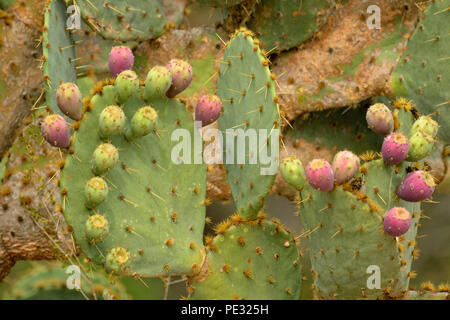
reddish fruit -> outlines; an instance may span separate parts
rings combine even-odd
[[[68,125],[65,119],[61,115],[53,114],[46,117],[41,124],[41,132],[46,141],[53,146],[60,148],[68,148],[70,145],[70,130]]]
[[[408,154],[409,148],[409,142],[407,138],[402,134],[398,132],[396,132],[387,136],[384,140],[382,146],[382,154],[384,161],[388,164],[393,165],[398,164],[405,160]]]
[[[134,64],[134,57],[132,52],[130,48],[123,46],[117,46],[112,48],[109,57],[109,68],[111,73],[114,78],[123,71],[127,70],[131,70]]]
[[[172,76],[172,84],[166,94],[168,98],[172,98],[174,97],[186,89],[190,84],[192,80],[192,66],[188,63],[182,60],[172,59],[167,66],[167,69],[171,72]]]
[[[215,95],[203,95],[197,105],[195,113],[195,120],[202,121],[202,127],[210,124],[217,120],[220,114],[223,105],[221,99]]]
[[[413,202],[417,202],[422,201],[430,197],[433,193],[435,189],[435,183],[433,177],[428,173],[424,171],[416,171],[407,175],[400,185],[397,190],[397,194],[399,198],[406,201]]]
[[[332,190],[334,186],[334,174],[332,169],[330,165],[326,160],[322,159],[314,159],[308,163],[306,170],[306,177],[310,185],[314,188],[320,191],[324,192],[328,192]]]
[[[56,92],[57,104],[61,111],[70,118],[77,121],[82,118],[83,105],[82,100],[82,95],[78,87],[75,83],[67,82],[61,84],[58,88]]]
[[[383,221],[384,228],[384,232],[392,236],[398,236],[402,235],[408,231],[411,225],[412,217],[410,213],[406,209],[399,207],[394,207],[387,212],[384,218],[384,223]]]
[[[336,154],[333,161],[332,166],[334,173],[336,184],[342,184],[348,181],[353,178],[359,167],[360,163],[360,159],[356,155],[349,151],[345,150],[340,152]]]

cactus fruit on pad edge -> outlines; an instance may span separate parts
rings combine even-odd
[[[104,38],[122,41],[143,40],[156,38],[163,34],[168,23],[165,14],[164,9],[159,0],[127,0],[129,1],[115,0],[106,1],[104,0],[84,0],[76,2],[80,7],[81,14],[83,18],[93,30],[99,32]],[[72,1],[66,0],[70,4]]]
[[[409,279],[413,276],[410,270],[412,261],[417,252],[415,240],[420,216],[420,203],[411,203],[396,198],[396,190],[406,175],[408,167],[420,165],[406,162],[396,166],[388,165],[381,159],[366,162],[361,165],[360,171],[350,183],[335,187],[332,192],[321,192],[313,189],[308,183],[300,193],[299,213],[305,228],[308,241],[315,289],[319,298],[349,299],[362,298],[379,298],[386,294],[399,295],[408,289]],[[383,232],[383,215],[393,207],[403,207],[412,214],[412,223],[408,232],[399,237],[393,237]],[[407,134],[414,118],[410,112],[396,109],[393,116],[397,124],[401,125],[398,131]],[[381,281],[379,289],[368,289],[368,279],[375,266],[379,268]]]
[[[76,73],[75,47],[72,37],[66,26],[67,15],[66,12],[67,9],[63,0],[51,0],[45,10],[43,38],[43,62],[44,84],[46,92],[46,100],[52,112],[63,113],[57,108],[56,92],[61,82],[76,82],[77,77]]]
[[[427,3],[428,7],[422,14],[422,18],[408,42],[407,48],[392,74],[390,85],[393,92],[397,97],[407,97],[413,100],[422,115],[431,115],[442,127],[439,131],[439,138],[448,144],[450,140],[450,67],[449,52],[450,46],[448,25],[450,19],[449,2],[440,0]]]
[[[219,234],[207,244],[208,253],[206,263],[205,278],[198,276],[190,280],[188,290],[190,294],[189,298],[194,300],[199,299],[235,299],[258,300],[273,299],[294,300],[299,299],[301,291],[301,267],[299,255],[295,242],[291,235],[277,222],[266,221],[262,218],[248,222],[233,222],[237,215],[218,226],[216,230]]]
[[[275,179],[276,169],[273,173],[268,169],[271,165],[278,168],[278,154],[271,154],[278,151],[278,130],[280,123],[279,109],[277,104],[278,98],[275,92],[275,79],[268,66],[270,61],[262,54],[258,45],[259,41],[253,38],[250,31],[242,30],[235,34],[227,46],[222,60],[217,87],[217,95],[223,100],[223,113],[218,120],[219,128],[224,136],[223,151],[223,156],[231,191],[239,213],[249,219],[254,219],[264,203],[264,199]],[[251,133],[249,129],[253,129],[257,136],[256,142],[246,137],[246,150],[238,149],[238,138],[232,133],[225,133],[229,129],[236,133],[240,130]],[[272,156],[272,163],[263,164],[263,156]],[[244,158],[244,164],[239,159],[238,150]],[[234,149],[232,149],[230,141],[234,141]],[[229,161],[234,156],[234,165]],[[250,150],[250,146],[257,149]],[[271,150],[276,147],[275,151]]]
[[[72,143],[61,178],[61,187],[63,198],[63,209],[66,220],[73,228],[75,239],[88,257],[98,263],[106,263],[107,271],[117,274],[137,274],[145,276],[157,276],[173,274],[194,274],[201,265],[203,247],[202,238],[205,219],[205,207],[204,203],[206,180],[206,167],[202,164],[175,164],[171,158],[172,149],[179,141],[171,142],[172,132],[176,129],[184,129],[194,138],[194,123],[184,104],[175,99],[161,98],[146,102],[140,99],[143,88],[123,104],[123,110],[129,123],[138,109],[150,105],[157,113],[155,131],[144,137],[127,140],[123,133],[102,141],[99,136],[99,114],[108,106],[117,105],[117,92],[114,86],[106,85],[91,98],[79,127],[72,138]],[[94,151],[99,145],[108,141],[118,150],[119,163],[102,175],[109,189],[106,200],[92,210],[87,210],[84,192],[85,185],[94,175],[92,168],[92,159]],[[109,228],[100,241],[87,240],[85,227],[88,216],[102,215],[106,218]]]

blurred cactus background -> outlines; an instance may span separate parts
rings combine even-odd
[[[110,0],[0,0],[0,300],[140,299],[447,299],[450,274],[450,170],[450,0]],[[370,287],[368,277],[379,275],[378,287]],[[258,132],[241,140],[235,132]],[[380,274],[367,271],[375,265]]]

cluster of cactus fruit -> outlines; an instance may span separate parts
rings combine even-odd
[[[81,1],[81,15],[89,27],[99,33],[105,41],[122,41],[121,45],[108,48],[108,59],[103,59],[111,76],[94,87],[90,96],[84,95],[76,83],[74,36],[60,25],[65,19],[57,19],[73,1],[50,0],[47,4],[44,33],[44,80],[51,112],[40,123],[41,135],[52,147],[59,148],[64,159],[59,182],[62,211],[87,262],[103,265],[109,276],[154,277],[168,279],[172,276],[186,277],[189,299],[299,299],[302,291],[302,254],[297,247],[302,237],[307,241],[315,294],[320,299],[404,297],[415,274],[410,267],[418,254],[416,236],[421,216],[420,203],[431,198],[437,185],[425,160],[435,149],[439,138],[447,135],[433,118],[436,114],[420,115],[417,109],[427,111],[429,107],[415,106],[412,100],[398,98],[389,104],[385,98],[377,98],[365,114],[367,126],[380,140],[379,153],[372,150],[359,154],[351,148],[341,148],[330,162],[323,158],[312,159],[304,166],[298,157],[290,156],[276,163],[282,177],[296,192],[296,205],[305,232],[295,238],[277,219],[269,220],[263,211],[265,199],[274,183],[276,172],[269,174],[259,161],[251,164],[252,150],[245,150],[245,163],[236,162],[238,150],[223,144],[224,167],[237,213],[214,227],[215,237],[204,236],[208,166],[194,159],[205,157],[201,146],[196,145],[196,136],[202,138],[203,127],[216,125],[223,134],[230,129],[257,129],[266,133],[257,140],[259,148],[278,153],[278,136],[274,137],[285,119],[279,105],[276,76],[271,70],[269,56],[262,48],[278,53],[297,46],[316,32],[335,8],[335,1],[217,1],[197,0],[199,4],[218,8],[231,17],[237,12],[233,8],[252,8],[242,23],[258,32],[260,40],[247,28],[239,28],[224,45],[215,95],[210,92],[195,96],[196,106],[192,111],[181,96],[194,80],[196,71],[189,62],[173,58],[165,65],[152,66],[143,79],[137,74],[131,42],[157,38],[179,22],[168,1],[96,1]],[[367,289],[367,268],[376,265],[381,271],[381,286],[374,289]],[[404,82],[392,79],[396,97],[408,94],[410,78]],[[189,141],[179,154],[178,142],[182,138]],[[413,72],[400,66],[393,74]]]

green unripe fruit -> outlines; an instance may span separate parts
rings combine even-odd
[[[418,131],[409,138],[409,148],[408,155],[406,159],[408,161],[418,161],[424,158],[429,155],[432,150],[434,144],[434,140],[432,136],[421,131]]]
[[[149,72],[146,79],[144,93],[144,99],[148,101],[155,98],[161,98],[165,96],[172,83],[172,75],[170,71],[166,67],[162,66],[154,66]]]
[[[94,215],[89,217],[87,221],[85,226],[86,228],[86,235],[88,239],[92,242],[102,242],[105,236],[108,234],[109,230],[109,223],[105,217],[102,215],[96,214]]]
[[[289,157],[282,160],[280,167],[281,173],[283,178],[286,182],[294,187],[298,190],[302,189],[305,184],[305,171],[303,166],[300,160],[294,157]]]
[[[86,204],[88,208],[93,208],[106,200],[108,193],[108,187],[106,183],[101,177],[95,177],[90,180],[86,183],[85,190]]]
[[[157,113],[151,106],[147,106],[141,108],[137,110],[131,121],[131,130],[127,133],[127,138],[131,139],[134,138],[139,138],[147,135],[153,131],[155,127],[157,117],[158,117]]]
[[[139,88],[139,80],[135,72],[130,70],[125,70],[118,75],[115,81],[115,86],[118,92],[119,102],[122,103],[126,101],[136,93],[138,92]]]
[[[420,116],[414,123],[410,131],[410,136],[412,136],[418,132],[422,132],[426,134],[432,136],[430,137],[435,138],[438,132],[438,123],[428,116]]]
[[[106,258],[105,267],[108,272],[112,272],[119,273],[123,271],[125,267],[128,263],[130,259],[128,251],[126,249],[119,247],[115,248],[114,248],[107,254]]]
[[[123,111],[120,107],[116,106],[109,106],[104,109],[101,113],[99,117],[99,122],[100,134],[102,138],[106,138],[122,133],[126,121],[126,117]]]
[[[115,164],[119,161],[119,154],[117,148],[110,144],[106,143],[98,146],[95,150],[93,154],[93,171],[95,175],[100,175],[104,173],[113,168]]]

